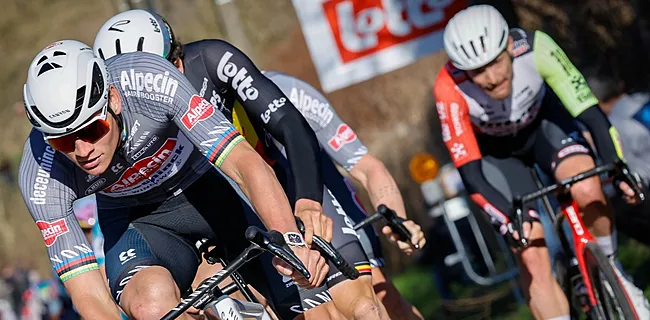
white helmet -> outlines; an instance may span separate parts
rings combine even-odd
[[[29,67],[27,81],[24,87],[24,100],[27,116],[35,128],[43,133],[46,138],[54,138],[74,132],[83,128],[93,116],[98,118],[106,116],[106,108],[108,100],[108,86],[107,71],[104,61],[95,57],[90,47],[78,41],[72,40],[63,40],[52,43],[36,55]]]
[[[173,36],[171,29],[164,19],[159,15],[149,11],[138,9],[118,13],[103,24],[96,36],[93,48],[97,56],[103,59],[108,59],[118,54],[139,51],[149,52],[167,58],[171,51]]]
[[[457,13],[447,24],[444,31],[444,44],[445,50],[450,60],[455,67],[462,70],[473,70],[484,66],[493,60],[506,48],[508,41],[509,28],[507,23],[498,10],[489,5],[473,5]]]

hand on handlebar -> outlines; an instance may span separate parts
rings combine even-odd
[[[618,187],[622,193],[623,198],[628,204],[635,205],[640,203],[640,201],[636,196],[636,194],[633,188],[627,183],[623,181],[622,181],[618,183]]]
[[[407,229],[411,234],[410,244],[404,241],[399,240],[400,238],[399,234],[395,232],[388,224],[382,228],[382,233],[387,236],[390,242],[394,244],[407,255],[410,255],[417,250],[421,249],[426,243],[425,237],[420,225],[417,224],[411,220],[406,220],[401,223],[407,228]]]
[[[301,273],[297,271],[280,259],[276,257],[274,257],[272,262],[277,271],[282,275],[289,277],[300,287],[308,289],[319,287],[325,279],[329,271],[329,266],[325,260],[318,251],[310,249],[306,247],[295,247],[290,248],[296,256],[300,259],[311,275],[310,279],[306,279]]]
[[[332,219],[323,213],[321,205],[317,202],[309,199],[299,199],[295,205],[295,215],[303,221],[305,230],[304,234],[305,240],[310,247],[311,245],[313,236],[316,235],[329,242],[332,240],[333,232],[333,223]]]

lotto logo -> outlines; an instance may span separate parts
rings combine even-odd
[[[341,60],[345,63],[367,56],[384,49],[399,45],[414,39],[443,29],[447,21],[457,12],[466,6],[463,0],[411,0],[407,1],[399,0],[369,0],[361,1],[341,0],[323,1],[322,6],[339,50]]]

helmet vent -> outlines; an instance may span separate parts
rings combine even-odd
[[[93,66],[93,70],[91,82],[90,99],[89,98],[88,108],[92,108],[101,98],[104,90],[104,80],[100,69],[96,61]]]
[[[49,63],[43,64],[37,76],[39,76],[44,73],[48,71],[52,70],[56,68],[62,68],[62,66],[56,63],[50,62],[52,63]]]
[[[504,31],[503,30],[501,38],[499,42],[499,46],[502,46],[504,41],[506,38],[506,32]]]
[[[41,57],[37,63],[37,65],[41,64],[42,63],[48,59],[47,56],[45,56],[45,55]]]
[[[138,43],[137,47],[137,51],[143,51],[143,46],[145,38],[144,37],[140,37]]]
[[[105,61],[105,57],[101,48],[99,49],[98,50],[99,55],[103,61],[104,59]]]
[[[463,52],[467,58],[467,59],[471,59],[471,58],[467,52],[463,45],[460,46],[460,47]]]
[[[469,41],[470,44],[475,55],[476,56],[478,56],[478,53],[473,42],[474,41]]]
[[[86,85],[79,87],[77,91],[75,110],[76,109],[78,109],[82,107],[83,106],[83,102],[85,95],[86,89]]]
[[[53,54],[53,56],[65,56],[66,54],[65,52],[59,51],[55,51]]]
[[[117,54],[121,54],[121,49],[120,40],[119,39],[115,40],[116,55]]]

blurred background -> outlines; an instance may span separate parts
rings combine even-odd
[[[482,214],[467,201],[457,174],[449,164],[449,157],[441,139],[431,89],[438,71],[446,61],[440,35],[447,20],[461,8],[474,3],[490,3],[502,12],[511,26],[543,30],[556,40],[580,70],[596,70],[622,82],[628,93],[646,92],[649,88],[650,2],[639,0],[511,0],[475,1],[463,0],[263,0],[0,0],[0,53],[3,57],[0,67],[0,222],[0,319],[4,319],[2,310],[14,309],[26,319],[40,319],[42,314],[52,314],[45,318],[57,318],[56,290],[47,284],[52,275],[42,239],[24,204],[17,185],[17,171],[25,139],[31,127],[24,114],[22,87],[26,79],[26,68],[38,51],[55,40],[76,39],[92,46],[97,29],[112,15],[131,8],[153,8],[170,22],[182,43],[214,37],[229,40],[249,55],[261,69],[281,71],[300,78],[325,91],[337,112],[353,128],[372,153],[385,162],[401,188],[409,215],[427,230],[428,245],[420,254],[409,259],[386,244],[384,251],[388,261],[388,271],[404,295],[430,319],[525,319],[530,317],[515,287],[516,274],[497,237],[474,238],[472,230],[486,228]],[[648,295],[650,250],[644,245],[623,236],[619,243],[622,262]],[[376,26],[379,45],[368,44],[364,51],[344,61],[336,58],[345,54],[335,27],[344,27],[347,22],[367,31]],[[392,27],[389,20],[373,20],[373,13],[391,14],[392,9],[407,23],[418,24],[413,7],[423,16],[438,10],[439,16],[425,28],[414,28],[408,35],[397,38],[385,32]],[[349,2],[354,8],[351,22],[345,17],[313,16],[314,3],[326,7]],[[339,45],[328,48],[311,27],[329,22]],[[375,64],[388,50],[389,66]],[[333,80],[332,70],[350,76]],[[457,234],[463,241],[453,241]]]

